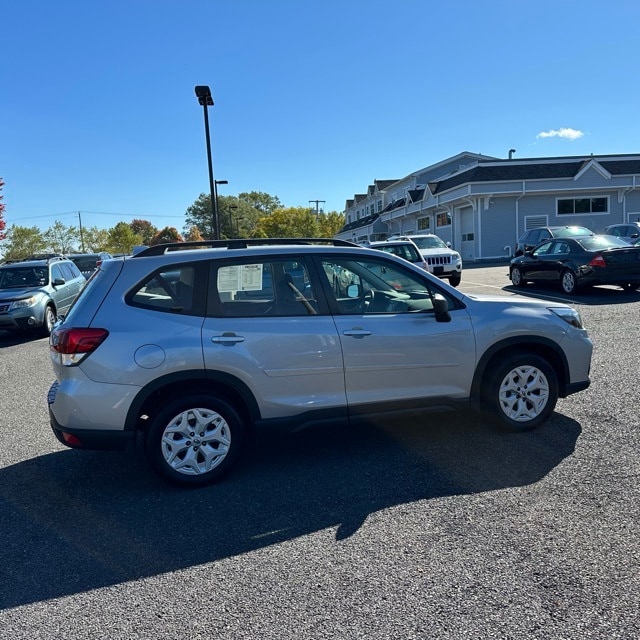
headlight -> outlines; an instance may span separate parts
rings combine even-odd
[[[569,324],[579,329],[583,329],[584,327],[582,322],[581,317],[579,312],[572,308],[562,307],[549,307],[549,310],[565,321]]]
[[[36,305],[38,301],[38,296],[32,296],[32,297],[25,299],[13,302],[11,305],[11,309],[16,309],[27,308],[32,307]]]

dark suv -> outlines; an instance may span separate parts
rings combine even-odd
[[[49,335],[58,315],[65,314],[79,293],[86,280],[74,263],[62,257],[53,257],[33,257],[29,259],[8,262],[0,266],[0,329],[17,331],[38,330],[44,335]]]
[[[97,252],[95,253],[90,253],[68,254],[66,257],[75,263],[85,278],[88,279],[104,260],[112,259],[112,255],[106,252]]]
[[[527,231],[520,236],[516,244],[514,252],[515,257],[523,255],[527,252],[532,250],[544,241],[551,238],[563,237],[594,236],[593,232],[587,228],[582,226],[549,226],[531,229]]]

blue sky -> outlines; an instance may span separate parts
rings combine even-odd
[[[216,105],[209,110],[215,179],[230,181],[218,188],[221,196],[254,190],[278,196],[285,206],[309,206],[309,200],[325,200],[324,209],[343,211],[345,200],[364,190],[375,179],[395,179],[465,150],[502,157],[515,147],[515,157],[640,153],[638,55],[640,4],[635,0],[436,1],[418,0],[107,0],[103,2],[26,0],[1,3],[0,164],[7,223],[45,228],[57,221],[76,225],[80,211],[83,225],[107,228],[122,220],[145,218],[158,227],[184,227],[184,210],[209,189],[203,114],[194,94],[194,85],[210,85]]]

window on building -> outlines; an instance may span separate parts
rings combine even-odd
[[[598,197],[596,198],[563,198],[557,200],[557,215],[563,215],[601,213],[608,213],[608,197]]]
[[[417,221],[417,225],[418,231],[426,231],[430,229],[430,217],[422,217],[424,218],[419,218]]]
[[[382,200],[383,199],[381,199],[377,201],[377,211],[379,214],[382,210],[383,205]]]
[[[440,227],[451,226],[451,215],[447,212],[446,212],[436,214],[436,226]]]

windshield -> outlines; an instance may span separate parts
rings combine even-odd
[[[48,280],[48,271],[46,267],[13,267],[0,269],[0,289],[16,288],[35,287],[46,285]]]
[[[583,227],[576,226],[574,227],[570,227],[559,229],[554,232],[554,237],[573,237],[587,235],[593,236],[593,232],[587,228]]]
[[[426,249],[447,248],[446,244],[437,236],[431,236],[429,237],[415,237],[411,238],[420,250]]]

